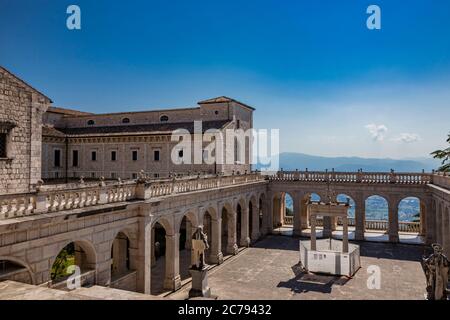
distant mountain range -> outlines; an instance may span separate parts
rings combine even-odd
[[[280,167],[284,170],[293,170],[297,169],[302,170],[306,168],[311,171],[323,171],[326,169],[331,170],[333,167],[335,171],[357,171],[358,169],[362,169],[367,172],[385,171],[389,171],[392,169],[399,172],[420,172],[424,170],[428,172],[439,167],[441,161],[431,158],[412,158],[399,160],[386,158],[372,158],[350,157],[328,157],[316,156],[299,153],[280,153]]]

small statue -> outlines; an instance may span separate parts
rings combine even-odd
[[[102,187],[106,186],[105,179],[104,175],[103,177],[102,175],[99,180],[100,182],[99,181],[99,186]]]
[[[139,174],[138,175],[138,179],[135,181],[138,183],[146,183],[148,178],[148,177],[145,172],[144,170],[140,170]]]
[[[203,226],[199,226],[193,235],[192,240],[191,258],[192,263],[192,269],[202,270],[206,266],[205,259],[205,252],[209,247],[207,239],[207,235],[203,231]]]
[[[442,253],[442,249],[441,245],[437,244],[433,244],[432,247],[434,252],[428,257],[423,256],[421,264],[425,274],[427,282],[427,300],[447,300],[447,288],[449,273],[449,261],[446,256]]]

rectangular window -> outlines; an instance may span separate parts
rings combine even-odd
[[[78,162],[78,150],[73,150],[72,153],[72,166],[74,167],[78,167],[79,163]]]
[[[132,159],[133,161],[137,161],[138,159],[138,152],[137,150],[133,150],[132,153]]]
[[[116,179],[117,176],[115,172],[112,172],[111,175],[111,179]]]
[[[60,167],[61,165],[61,150],[57,149],[55,149],[54,152],[54,167]]]
[[[132,173],[132,179],[137,179],[137,175],[138,177],[137,173]]]
[[[97,152],[96,151],[92,151],[91,154],[91,160],[93,161],[97,161]]]
[[[116,151],[111,151],[111,161],[116,161],[117,159],[117,155]]]
[[[155,150],[154,153],[154,161],[160,161],[160,152],[159,150]]]
[[[0,133],[0,158],[6,158],[7,156],[7,134],[5,133]]]

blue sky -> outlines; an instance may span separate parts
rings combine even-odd
[[[52,98],[55,105],[95,112],[107,112],[193,106],[202,99],[224,95],[238,99],[255,107],[255,126],[262,128],[281,128],[281,150],[331,156],[351,155],[369,157],[423,157],[444,144],[450,125],[450,2],[446,0],[388,1],[341,0],[293,1],[257,0],[197,1],[162,1],[0,0],[0,64],[19,76]],[[82,30],[71,31],[66,28],[66,7],[71,4],[80,5]],[[366,25],[366,9],[372,3],[381,7],[381,30],[367,30]]]

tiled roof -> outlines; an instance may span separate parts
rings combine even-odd
[[[45,126],[43,126],[42,129],[42,134],[43,136],[60,137],[65,137],[65,134],[62,132],[58,130],[53,127]]]
[[[225,96],[220,96],[222,97],[218,97],[210,99],[204,100],[197,103],[200,104],[206,104],[219,103],[234,102],[244,106],[253,110],[255,110],[254,108],[250,106],[236,100]]]
[[[89,135],[93,134],[98,135],[98,134],[137,133],[151,133],[155,132],[170,133],[177,129],[185,129],[192,133],[194,132],[194,122],[170,123],[159,123],[153,124],[131,125],[106,126],[74,128],[58,128],[58,130],[68,135]],[[230,122],[229,120],[223,120],[219,121],[202,121],[202,128],[203,132],[209,129],[220,129]]]
[[[70,109],[58,107],[49,107],[47,110],[47,112],[59,113],[61,114],[73,116],[84,115],[92,115],[93,113],[86,112]]]

